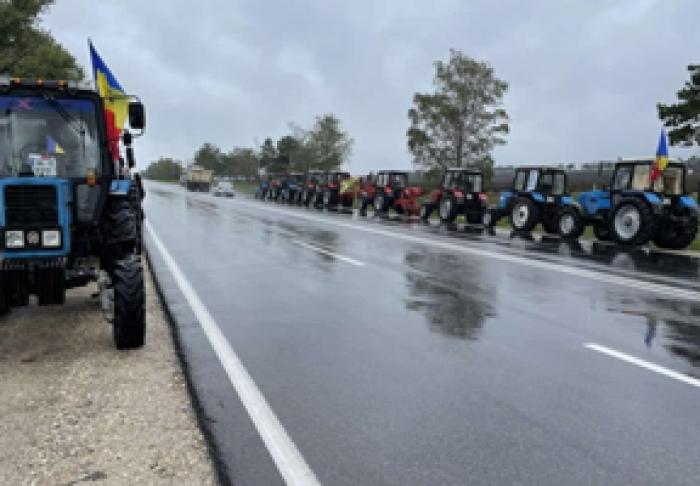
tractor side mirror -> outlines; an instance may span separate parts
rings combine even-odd
[[[131,128],[139,130],[143,130],[145,127],[145,112],[143,104],[139,101],[131,101],[128,106],[129,124]]]

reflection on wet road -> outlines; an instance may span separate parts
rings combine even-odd
[[[700,432],[700,390],[673,378],[673,374],[700,376],[700,263],[693,257],[588,243],[568,244],[555,240],[498,233],[492,236],[478,229],[382,219],[361,220],[351,214],[318,212],[243,199],[221,200],[206,195],[185,193],[179,187],[150,183],[145,204],[148,220],[252,377],[289,436],[322,484],[646,484],[650,483],[697,484],[700,470],[695,449]],[[187,345],[197,338],[194,326],[185,331],[184,345],[194,375],[205,383],[199,397],[226,466],[240,484],[280,484],[283,480],[224,378],[216,378],[220,366],[202,343]],[[666,375],[591,351],[591,343],[669,371]],[[156,255],[156,272],[168,276]],[[177,309],[187,308],[186,299],[177,300]]]

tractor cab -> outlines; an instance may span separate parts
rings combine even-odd
[[[481,223],[483,218],[483,211],[485,207],[487,197],[483,190],[483,176],[480,170],[461,168],[447,169],[443,176],[440,187],[432,191],[430,199],[422,204],[420,214],[422,220],[427,221],[434,210],[437,209],[442,223],[452,223],[459,214],[464,214],[468,223],[477,224]]]
[[[27,80],[0,77],[0,253],[0,311],[6,311],[12,306],[26,305],[30,295],[36,295],[40,304],[63,304],[66,289],[100,279],[110,290],[109,305],[103,306],[106,316],[114,321],[116,347],[137,347],[143,344],[143,310],[131,295],[120,294],[116,289],[117,282],[128,280],[130,285],[142,286],[141,262],[132,256],[140,252],[143,191],[138,178],[129,173],[134,164],[131,142],[134,135],[124,129],[121,139],[111,112],[106,112],[102,98],[93,90],[68,81]],[[130,128],[142,131],[146,122],[142,104],[132,97],[127,110]],[[126,164],[120,156],[119,145],[122,140],[126,148]],[[127,323],[122,312],[126,306],[131,313]]]
[[[330,190],[335,190],[335,191],[339,190],[341,181],[350,177],[350,173],[346,172],[329,172],[328,175],[328,183],[327,188]]]
[[[400,171],[387,171],[377,173],[376,185],[378,189],[383,189],[383,197],[389,199],[398,198],[402,190],[408,186],[408,173]]]
[[[520,167],[516,169],[511,189],[500,193],[498,206],[484,213],[484,225],[489,226],[494,226],[500,217],[509,216],[512,227],[517,231],[530,232],[536,225],[541,223],[546,233],[558,233],[559,214],[562,207],[571,204],[573,200],[567,191],[567,179],[565,171],[561,169],[548,167]]]

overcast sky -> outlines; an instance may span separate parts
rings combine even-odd
[[[270,136],[275,139],[287,133],[289,121],[308,127],[318,113],[334,112],[356,141],[349,168],[354,174],[382,168],[410,167],[411,158],[406,149],[407,112],[414,92],[431,90],[434,60],[447,58],[450,47],[492,64],[497,75],[511,85],[503,103],[512,120],[508,144],[495,150],[497,164],[580,162],[636,155],[653,155],[661,125],[656,115],[656,101],[673,102],[677,91],[688,78],[686,64],[700,61],[699,1],[695,0],[459,1],[360,0],[239,1],[132,0],[89,2],[78,0],[59,0],[44,17],[44,26],[89,69],[88,36],[125,89],[140,96],[147,106],[148,132],[136,147],[141,166],[162,155],[186,159],[206,140],[227,150],[235,146],[251,146]],[[686,156],[697,151],[672,150],[671,156]]]

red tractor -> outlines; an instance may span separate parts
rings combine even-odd
[[[422,189],[418,186],[409,186],[408,181],[408,173],[401,171],[385,171],[377,173],[375,184],[375,190],[373,202],[375,213],[380,214],[385,214],[392,208],[400,215],[406,214],[409,216],[419,214],[419,209],[418,198],[423,194]]]
[[[301,190],[298,191],[297,202],[299,205],[308,206],[312,203],[316,204],[316,199],[319,186],[325,186],[327,179],[326,173],[322,171],[312,170],[306,174],[304,181],[301,185]]]
[[[487,197],[483,189],[483,176],[481,171],[473,169],[455,168],[447,170],[443,176],[440,187],[431,192],[430,200],[423,203],[420,209],[420,216],[423,221],[427,221],[434,210],[437,209],[440,219],[443,223],[452,223],[459,214],[465,215],[467,223],[474,224],[481,224],[487,204]]]
[[[267,194],[267,198],[270,200],[277,201],[279,198],[281,193],[283,182],[283,174],[271,174],[267,177],[270,182],[269,188]]]
[[[359,206],[360,216],[367,216],[367,207],[373,203],[376,191],[376,180],[379,175],[369,174],[369,175],[362,177],[360,183],[360,202]]]
[[[335,208],[340,204],[345,208],[348,208],[352,206],[354,199],[354,191],[341,192],[341,181],[351,178],[349,172],[330,172],[328,175],[328,183],[324,192],[323,199],[323,205],[326,209]]]

